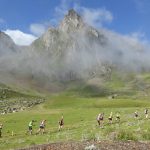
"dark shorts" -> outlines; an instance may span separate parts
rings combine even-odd
[[[118,117],[115,118],[120,119],[119,115]]]
[[[100,121],[101,120],[97,120],[98,124]]]
[[[103,121],[103,117],[98,119],[101,121]]]
[[[29,126],[29,130],[32,130],[32,126]]]
[[[40,126],[40,129],[44,129],[44,126]]]
[[[63,122],[59,122],[59,125],[62,126],[65,124]]]
[[[112,121],[112,118],[107,118],[111,121]]]

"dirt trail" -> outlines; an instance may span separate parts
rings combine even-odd
[[[33,147],[21,149],[17,149],[20,150],[150,150],[150,142],[137,142],[129,141],[125,142],[121,141],[119,142],[115,141],[102,141],[96,142],[91,141],[88,141],[84,142],[71,142],[55,143],[48,144],[35,146]]]

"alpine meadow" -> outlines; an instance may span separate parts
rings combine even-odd
[[[71,8],[67,8],[58,24],[54,26],[47,24],[45,28],[41,26],[40,31],[38,30],[41,34],[34,39],[31,44],[25,45],[17,44],[7,31],[1,30],[0,33],[0,150],[10,150],[14,149],[19,150],[52,150],[73,150],[77,149],[86,150],[94,150],[109,149],[114,150],[129,149],[138,149],[145,150],[150,149],[150,118],[149,114],[150,106],[150,48],[148,41],[141,41],[133,36],[125,35],[110,29],[106,28],[102,25],[97,27],[90,23],[89,18],[85,14],[94,18],[95,13],[94,9],[91,9],[91,16],[89,11],[77,4]],[[102,10],[107,14],[107,19],[111,20],[113,16],[105,9]],[[60,8],[56,7],[55,11],[59,12],[66,8],[63,4]],[[42,2],[38,1],[43,8],[47,0]],[[3,24],[2,20],[0,15],[0,24]]]

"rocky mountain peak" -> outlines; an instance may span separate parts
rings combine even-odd
[[[0,38],[2,39],[6,38],[4,39],[9,39],[10,40],[11,39],[8,35],[1,31],[0,32]]]
[[[69,13],[65,16],[68,17],[69,17],[73,19],[80,19],[81,18],[79,14],[73,9],[71,9],[67,12]]]
[[[2,47],[2,45],[6,45],[7,46],[11,45],[15,45],[13,41],[10,36],[1,31],[0,32],[0,47]]]
[[[73,9],[71,9],[68,11],[68,15],[67,13],[64,18],[60,24],[59,27],[59,29],[63,31],[68,32],[74,31],[83,27],[84,25],[84,23],[81,16]]]

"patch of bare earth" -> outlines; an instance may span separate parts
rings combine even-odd
[[[150,150],[150,142],[142,142],[126,141],[127,142],[119,141],[101,141],[97,142],[93,141],[75,142],[69,141],[71,142],[50,143],[52,144],[50,144],[40,145],[27,148],[21,149],[18,150]]]

